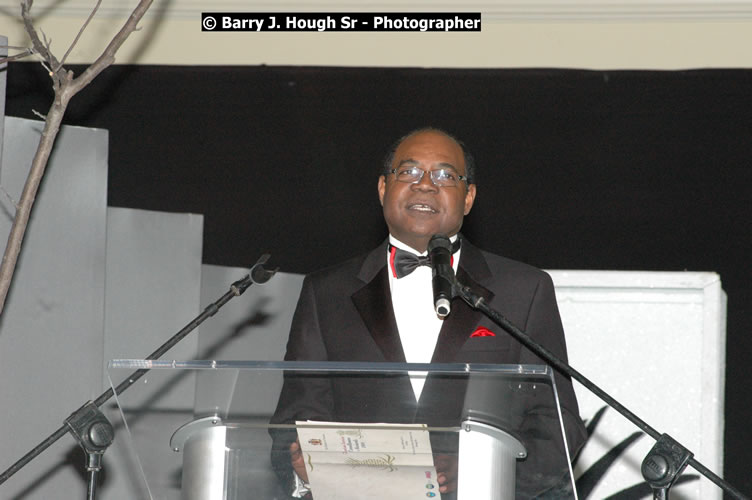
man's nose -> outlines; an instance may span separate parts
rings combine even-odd
[[[424,173],[420,180],[416,183],[413,183],[412,186],[415,189],[427,191],[438,191],[438,187],[432,182],[431,175],[430,171],[424,171]]]

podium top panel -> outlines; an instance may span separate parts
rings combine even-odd
[[[382,436],[398,436],[397,443],[413,442],[403,436],[417,436],[422,431],[428,440],[422,444],[429,462],[447,456],[458,463],[462,443],[473,443],[493,437],[493,443],[509,441],[516,444],[510,466],[517,469],[517,492],[537,492],[572,484],[563,424],[552,368],[540,365],[439,364],[351,362],[187,360],[157,360],[119,359],[109,362],[108,373],[114,389],[120,380],[133,380],[133,384],[116,396],[121,415],[141,464],[170,463],[172,471],[180,467],[180,457],[206,457],[208,443],[216,442],[216,454],[225,464],[217,474],[224,481],[230,476],[240,492],[262,485],[268,493],[258,498],[280,498],[272,491],[288,482],[282,476],[290,475],[290,444],[298,440],[305,446],[333,445],[340,437],[346,445],[359,435],[353,453],[381,441]],[[143,465],[143,474],[149,489],[167,491],[171,488],[168,474],[158,474],[155,466]],[[193,489],[208,482],[203,479],[182,488]],[[465,444],[471,457],[477,444]],[[400,452],[395,459],[414,460]],[[500,442],[496,434],[509,436]],[[426,465],[435,473],[433,462]],[[466,486],[478,481],[464,480]]]
[[[486,364],[472,363],[412,363],[301,361],[267,361],[245,360],[157,360],[135,359],[114,359],[109,361],[108,368],[112,370],[239,370],[270,371],[291,370],[304,372],[309,371],[343,372],[402,373],[413,371],[455,374],[470,373],[489,373],[506,374],[510,376],[530,375],[548,378],[552,372],[551,368],[545,365]]]
[[[112,386],[118,392],[119,380],[130,380],[136,372],[140,382],[119,394],[120,403],[132,411],[136,408],[191,411],[194,417],[216,416],[225,420],[248,415],[270,419],[277,424],[292,424],[296,420],[363,421],[364,412],[370,422],[389,422],[419,418],[415,413],[419,408],[432,408],[423,417],[428,426],[459,427],[462,417],[470,416],[487,423],[494,423],[494,415],[525,410],[520,401],[539,407],[546,406],[550,414],[558,413],[558,399],[552,369],[546,365],[450,364],[364,362],[196,360],[166,360],[116,359],[109,362],[108,372]],[[293,408],[298,408],[283,422],[272,419]],[[443,414],[452,414],[453,418],[438,418]],[[313,400],[317,400],[300,405],[296,402]],[[314,406],[322,411],[311,411]]]

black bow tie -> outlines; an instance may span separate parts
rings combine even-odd
[[[419,266],[430,266],[430,260],[428,256],[419,256],[411,252],[395,247],[390,243],[388,247],[390,257],[389,258],[390,266],[394,276],[399,279],[410,274]],[[452,245],[451,250],[453,263],[453,254],[461,247],[461,238],[458,237]]]

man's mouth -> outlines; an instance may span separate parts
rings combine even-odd
[[[433,207],[427,204],[421,203],[413,203],[408,205],[408,210],[421,212],[426,213],[437,213],[437,210]]]

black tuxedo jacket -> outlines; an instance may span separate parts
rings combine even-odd
[[[385,242],[370,253],[309,275],[305,279],[293,319],[285,360],[391,362],[406,362],[404,356],[391,302]],[[347,422],[419,422],[434,425],[457,425],[464,397],[464,384],[460,381],[429,377],[420,398],[416,401],[407,377],[344,376],[339,379],[287,374],[272,423],[289,423],[298,420],[331,420]],[[533,267],[480,250],[464,239],[457,275],[459,281],[483,296],[489,305],[561,359],[567,360],[565,340],[551,279],[547,274]],[[431,363],[544,364],[540,360],[489,319],[460,300],[454,300],[451,314],[443,321]],[[556,373],[556,381],[570,454],[574,454],[584,442],[585,433],[570,380]],[[275,461],[280,468],[290,459],[285,453],[294,436],[273,432],[274,447],[280,454]],[[479,326],[493,331],[496,336],[470,337]],[[528,470],[537,467],[530,444],[526,443],[529,453]],[[558,425],[558,417],[549,415],[545,426]],[[520,422],[522,428],[542,425]]]

